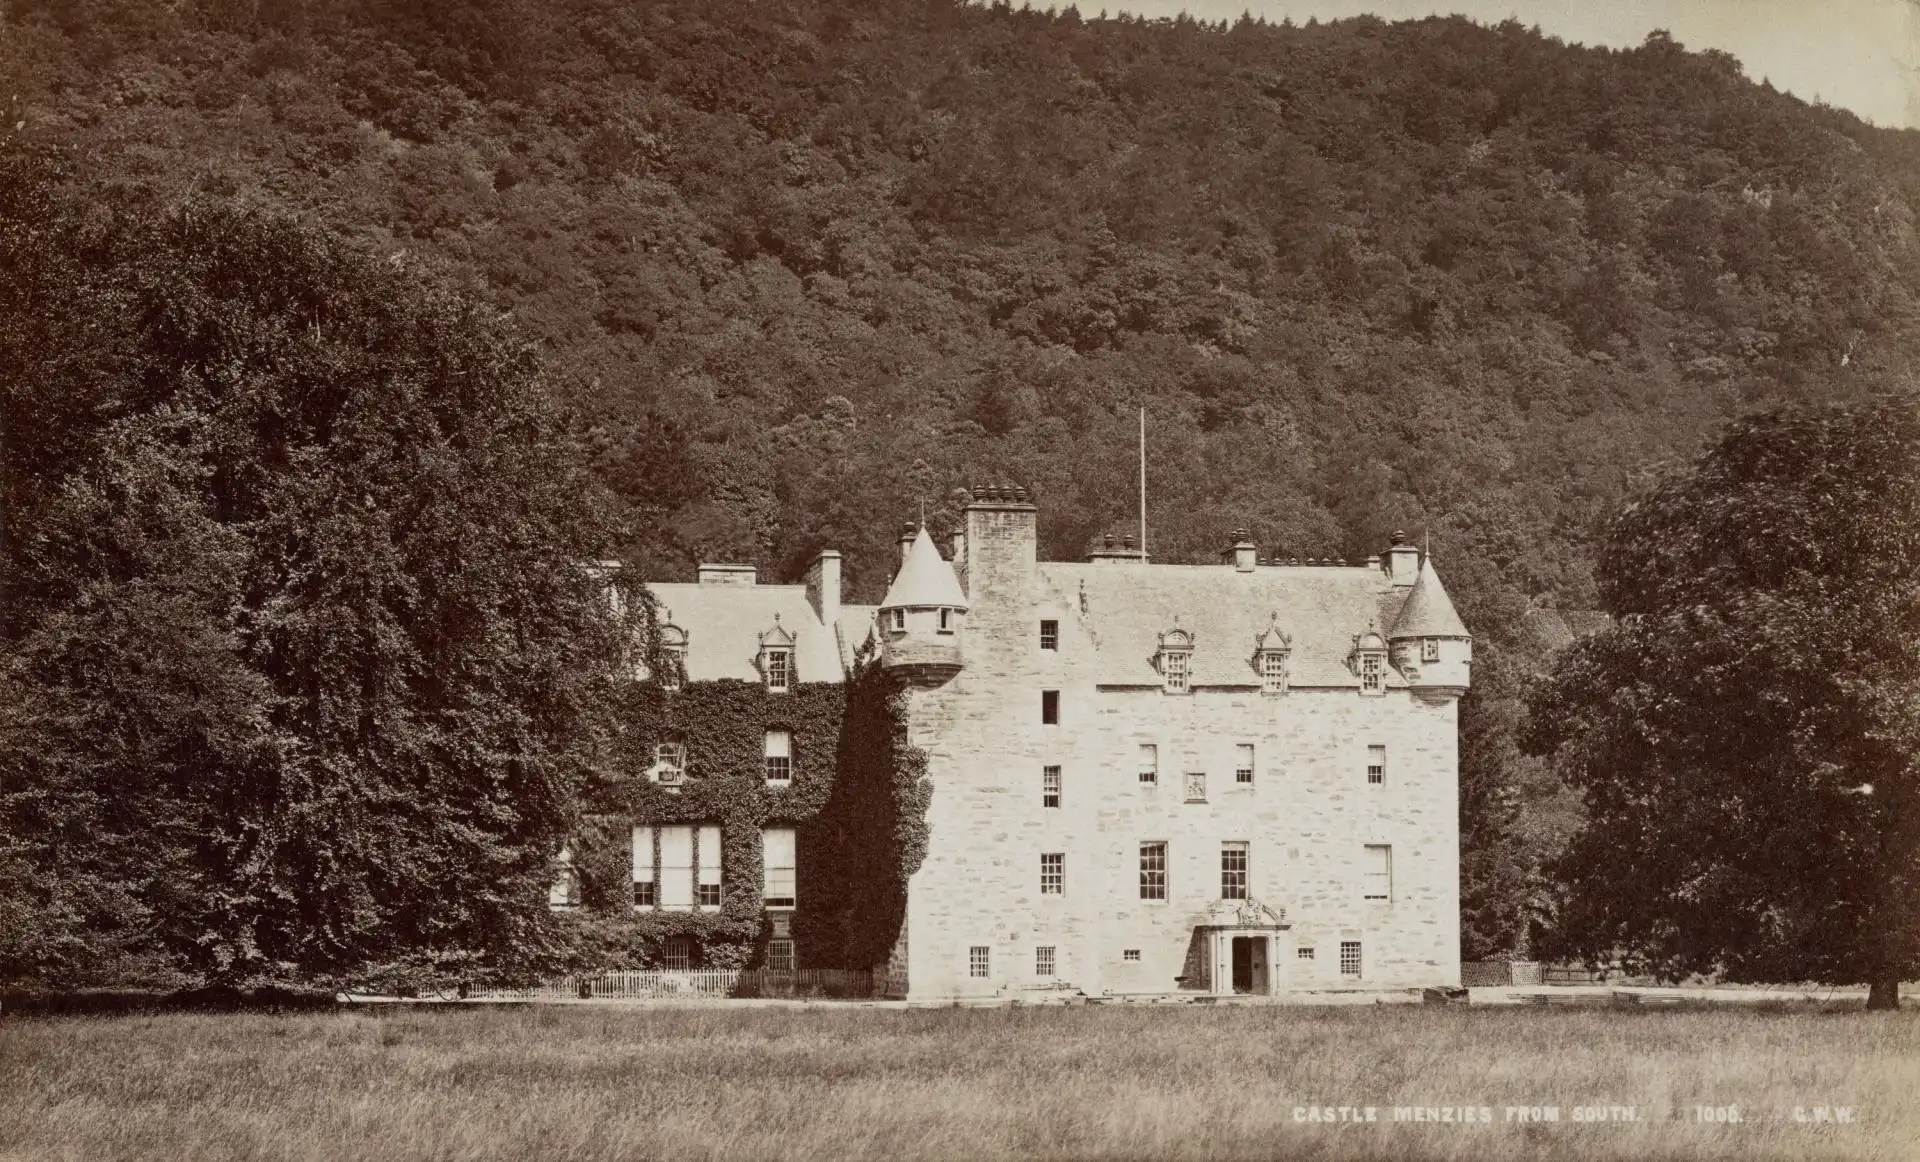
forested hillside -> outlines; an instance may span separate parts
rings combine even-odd
[[[1920,338],[1920,141],[1752,84],[1724,54],[1691,54],[1661,36],[1628,53],[1567,47],[1514,24],[1348,22],[1304,27],[1135,22],[922,0],[453,0],[433,5],[386,0],[9,0],[0,34],[8,135],[71,149],[75,173],[134,204],[198,194],[291,210],[386,254],[427,256],[542,342],[602,475],[634,517],[628,555],[652,577],[686,577],[696,559],[743,559],[787,575],[823,544],[843,549],[855,598],[878,597],[900,520],[952,521],[955,486],[1003,477],[1039,493],[1044,554],[1071,558],[1097,533],[1132,523],[1136,408],[1149,410],[1152,547],[1157,560],[1213,559],[1232,527],[1250,527],[1265,554],[1354,558],[1379,550],[1394,527],[1429,536],[1462,612],[1484,643],[1466,725],[1471,927],[1507,931],[1527,863],[1501,839],[1506,786],[1534,779],[1509,746],[1518,672],[1501,653],[1529,602],[1593,605],[1589,531],[1649,466],[1689,453],[1722,421],[1773,399],[1855,395],[1906,379]],[[1532,850],[1552,841],[1557,808],[1534,806],[1521,820]]]

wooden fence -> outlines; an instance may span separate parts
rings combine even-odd
[[[523,988],[471,986],[460,991],[461,998],[477,1000],[515,1000],[760,998],[865,999],[874,995],[872,973],[861,970],[820,969],[779,971],[702,969],[616,972],[591,976],[568,977]]]

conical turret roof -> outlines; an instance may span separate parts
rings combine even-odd
[[[927,529],[922,525],[907,552],[901,567],[879,608],[935,607],[967,609],[967,600],[949,563],[942,558]]]
[[[1421,637],[1471,637],[1456,611],[1429,559],[1422,567],[1388,635],[1391,640]]]

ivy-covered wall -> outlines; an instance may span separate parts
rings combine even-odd
[[[884,960],[904,918],[906,882],[926,851],[925,754],[906,744],[903,698],[894,680],[865,658],[847,684],[811,683],[773,694],[757,683],[733,680],[691,683],[671,692],[650,681],[633,683],[623,694],[622,729],[605,758],[575,850],[583,908],[578,918],[587,961],[607,969],[658,967],[669,937],[690,936],[697,967],[756,967],[764,958],[772,923],[763,907],[762,826],[796,828],[798,895],[792,931],[802,967],[869,967]],[[634,825],[718,825],[721,830],[721,906],[717,912],[633,910],[631,836]],[[792,781],[786,786],[768,786],[764,776],[764,740],[769,729],[788,729],[793,739]],[[685,745],[687,777],[677,791],[646,780],[658,743],[672,740]]]

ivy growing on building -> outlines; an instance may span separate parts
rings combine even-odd
[[[601,969],[651,967],[661,964],[668,939],[689,937],[696,964],[725,969],[762,963],[772,926],[763,905],[762,827],[791,825],[796,831],[801,892],[793,923],[802,961],[809,966],[867,967],[885,960],[905,915],[905,882],[926,855],[925,754],[906,743],[903,696],[894,680],[864,657],[847,684],[805,683],[781,694],[739,679],[692,683],[670,692],[651,682],[634,682],[623,692],[622,727],[611,746],[573,849],[583,908],[580,918],[582,959]],[[717,911],[635,910],[631,875],[633,826],[719,826],[721,834],[721,903]],[[788,730],[792,739],[791,782],[770,785],[765,778],[764,747],[768,730]],[[686,778],[674,788],[648,777],[662,743],[684,747]]]

